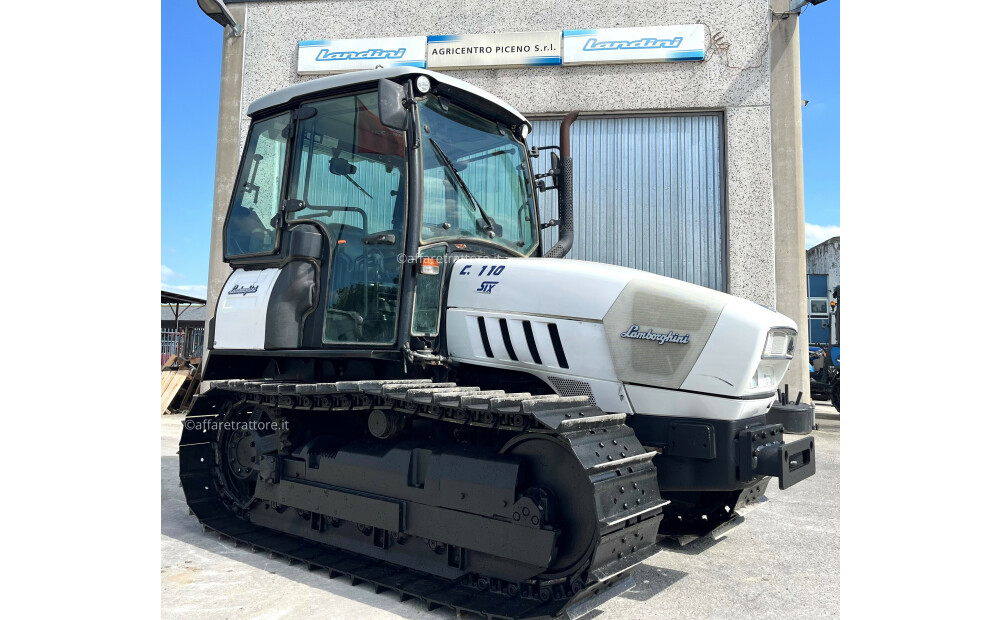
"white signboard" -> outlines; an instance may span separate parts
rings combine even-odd
[[[578,30],[563,30],[563,65],[684,61],[689,60],[705,60],[705,25],[697,25]]]
[[[559,65],[561,61],[561,46],[562,32],[557,31],[489,34],[441,35],[427,37],[427,67],[431,69],[493,68]]]
[[[298,74],[326,74],[393,66],[402,66],[425,67],[426,36],[415,36],[414,37],[304,41],[299,42],[298,53]]]

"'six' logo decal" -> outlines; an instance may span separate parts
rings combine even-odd
[[[483,281],[477,291],[478,292],[487,294],[491,294],[493,288],[500,282],[494,281]]]

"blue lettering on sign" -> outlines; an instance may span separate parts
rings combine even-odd
[[[494,281],[485,281],[480,284],[479,290],[478,288],[477,291],[478,292],[486,294],[491,294],[493,288],[500,282]]]
[[[462,275],[468,275],[468,273],[471,267],[471,265],[466,265],[460,270],[459,274]]]
[[[601,51],[621,49],[623,50],[640,49],[675,48],[679,47],[683,41],[683,37],[676,37],[672,39],[658,39],[650,37],[640,39],[633,41],[607,41],[599,42],[594,38],[590,38],[583,47],[583,51]]]
[[[401,59],[406,52],[406,48],[401,48],[394,50],[390,50],[374,48],[363,51],[331,51],[327,48],[324,48],[319,51],[315,61],[330,61],[364,59]]]

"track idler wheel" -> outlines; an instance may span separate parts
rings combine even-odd
[[[501,454],[518,458],[522,463],[526,490],[524,496],[541,509],[544,521],[559,530],[556,554],[545,573],[538,577],[543,580],[563,578],[584,570],[591,559],[598,539],[597,524],[593,485],[571,448],[561,438],[539,433],[526,433],[512,439],[501,449]]]
[[[257,481],[266,455],[275,453],[283,447],[286,432],[283,428],[285,421],[272,408],[259,405],[251,408],[244,402],[233,404],[223,418],[215,443],[217,474],[221,498],[237,514],[246,510],[256,502],[254,495]]]

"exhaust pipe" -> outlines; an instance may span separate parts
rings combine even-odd
[[[573,245],[573,190],[572,186],[573,176],[572,158],[570,154],[570,127],[579,115],[578,111],[568,113],[563,119],[560,128],[560,179],[558,201],[559,231],[559,238],[555,245],[546,253],[544,257],[557,258],[563,258],[568,254]]]

